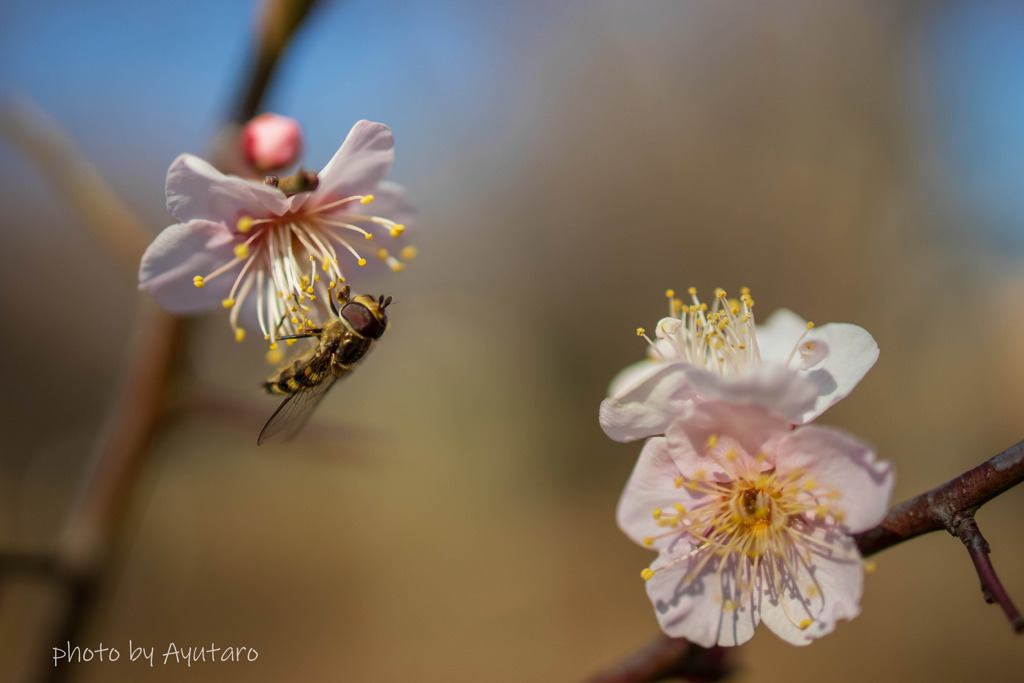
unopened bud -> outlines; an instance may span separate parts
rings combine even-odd
[[[271,113],[264,113],[254,118],[245,125],[241,134],[241,144],[245,161],[258,172],[266,172],[285,168],[294,164],[303,152],[303,138],[301,126],[295,119]]]

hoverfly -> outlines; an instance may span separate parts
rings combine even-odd
[[[264,383],[264,390],[271,394],[286,395],[285,399],[269,419],[258,437],[258,445],[273,437],[289,438],[302,429],[316,407],[336,380],[349,374],[366,355],[389,326],[385,310],[392,301],[392,297],[363,295],[350,296],[350,289],[347,285],[337,295],[341,305],[340,311],[332,298],[328,296],[334,318],[321,327],[309,327],[307,333],[277,338],[283,340],[315,337],[318,342],[317,346],[277,372]]]

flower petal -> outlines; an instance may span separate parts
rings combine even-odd
[[[812,553],[806,559],[791,553],[788,569],[782,562],[776,561],[774,571],[762,571],[761,582],[760,613],[763,621],[775,634],[794,645],[805,645],[833,631],[838,619],[852,619],[860,613],[859,601],[863,591],[863,570],[856,547],[851,538],[845,534],[830,532],[827,527],[819,527],[812,535],[821,542],[835,548],[834,552],[823,549]],[[799,627],[804,619],[813,621],[803,629]]]
[[[805,425],[780,441],[776,450],[776,464],[780,473],[802,470],[817,483],[818,489],[833,494],[829,505],[843,512],[842,526],[852,534],[869,529],[879,524],[886,515],[894,483],[894,473],[889,462],[877,462],[874,450],[864,442],[835,429]]]
[[[790,310],[782,308],[775,311],[762,323],[756,326],[757,343],[762,361],[768,364],[785,365],[797,342],[807,330],[807,322],[802,317]]]
[[[238,177],[225,175],[204,160],[189,154],[182,154],[173,161],[168,171],[166,183],[167,209],[182,222],[199,219],[221,222],[233,228],[241,216],[263,217],[269,214],[281,215],[288,209],[288,201],[284,194],[275,188]]]
[[[702,470],[705,474],[721,472],[730,480],[735,476],[733,472],[725,472],[719,461],[708,457],[710,437],[714,437],[716,454],[733,446],[739,449],[744,460],[736,462],[736,469],[769,467],[774,463],[767,461],[758,467],[752,457],[763,450],[770,459],[776,449],[771,444],[790,434],[790,423],[785,419],[755,406],[744,406],[718,401],[697,403],[687,417],[674,421],[669,427],[666,434],[666,444],[676,465],[684,476],[695,479]]]
[[[636,543],[661,550],[672,545],[674,552],[686,552],[693,544],[692,536],[682,533],[680,538],[669,536],[654,540],[649,544],[643,541],[666,531],[665,527],[659,527],[652,513],[657,508],[669,510],[675,502],[688,506],[696,502],[689,490],[676,487],[674,481],[681,473],[668,451],[666,438],[654,437],[646,442],[620,499],[617,510],[617,521],[621,530]]]
[[[688,572],[704,558],[696,555],[686,561],[657,572],[647,581],[646,588],[663,631],[670,636],[683,638],[703,647],[718,645],[729,646],[741,644],[752,637],[760,618],[754,602],[750,599],[740,602],[740,590],[736,583],[739,572],[737,557],[727,558],[725,567],[719,572],[719,558],[712,558],[692,581],[684,581]],[[652,567],[663,566],[673,561],[673,554],[662,553]]]
[[[140,266],[140,289],[150,292],[161,306],[173,312],[186,313],[213,307],[227,296],[241,266],[210,281],[201,290],[192,283],[196,275],[205,276],[233,258],[232,248],[234,241],[231,231],[222,223],[200,220],[171,225],[162,231],[144,253]]]
[[[347,197],[374,193],[379,183],[388,175],[394,159],[394,143],[392,131],[384,124],[361,120],[355,124],[339,149],[319,174],[319,186],[315,194],[318,202],[324,202]]]
[[[371,214],[383,217],[405,226],[407,230],[403,235],[407,234],[410,230],[414,231],[418,226],[418,212],[410,192],[402,185],[389,181],[381,181],[373,192],[375,198],[373,202],[366,207]]]
[[[799,422],[806,425],[834,404],[849,394],[875,363],[879,356],[879,348],[872,336],[864,329],[856,325],[844,323],[830,323],[814,329],[807,336],[804,345],[813,344],[824,345],[826,352],[820,362],[802,373],[818,386],[818,397],[812,410],[807,411]]]
[[[792,423],[801,423],[803,416],[813,411],[818,395],[818,386],[795,370],[778,365],[762,365],[749,368],[739,376],[725,377],[710,371],[694,367],[687,372],[688,382],[701,397],[710,400],[723,400],[739,405],[756,405],[786,418]]]
[[[644,361],[626,369],[632,375],[625,380],[613,379],[613,387],[632,384],[631,388],[618,395],[613,395],[602,402],[599,414],[600,424],[608,436],[617,441],[630,441],[657,434],[663,434],[671,421],[685,412],[696,396],[687,384],[687,365],[683,363],[655,363]]]

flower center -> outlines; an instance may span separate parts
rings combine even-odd
[[[353,195],[333,202],[313,204],[313,198],[294,212],[258,219],[243,215],[237,222],[238,243],[234,246],[234,258],[207,275],[194,277],[194,284],[201,288],[211,279],[237,269],[238,273],[223,306],[231,310],[229,321],[239,341],[244,338],[244,330],[238,326],[238,317],[247,296],[255,296],[258,323],[265,337],[275,349],[277,338],[300,334],[324,319],[330,312],[327,303],[346,280],[338,252],[348,252],[360,267],[368,262],[348,239],[356,234],[370,241],[375,235],[371,230],[385,230],[395,239],[405,231],[405,226],[386,218],[353,211],[351,207],[370,204],[374,199],[373,195]],[[415,247],[406,246],[397,258],[384,248],[376,250],[377,257],[396,272],[403,270],[406,262],[416,257]],[[322,282],[320,270],[329,282]]]
[[[747,287],[742,288],[740,299],[729,298],[724,289],[716,288],[714,300],[710,306],[698,299],[696,289],[692,287],[687,290],[692,302],[686,305],[671,288],[665,292],[670,304],[669,316],[659,321],[656,332],[658,343],[651,340],[642,328],[638,328],[637,334],[644,337],[650,345],[652,360],[682,361],[724,376],[734,376],[755,365],[761,364],[761,354],[757,342],[753,312],[754,302]],[[816,349],[811,342],[800,347],[808,331],[814,327],[813,323],[807,323],[807,330],[797,341],[787,363],[799,352],[803,360]]]

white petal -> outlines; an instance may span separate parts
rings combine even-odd
[[[832,492],[836,498],[830,501],[831,506],[839,508],[844,514],[843,524],[852,534],[877,526],[886,515],[894,483],[894,474],[890,462],[877,462],[874,450],[867,444],[838,430],[810,425],[800,428],[779,442],[776,452],[776,464],[780,473],[803,470],[816,482],[818,490],[826,494]]]
[[[739,405],[752,405],[761,407],[783,417],[794,423],[800,423],[804,415],[813,409],[818,396],[818,387],[805,376],[795,370],[776,365],[762,365],[752,367],[735,377],[724,377],[713,372],[696,368],[688,369],[687,376],[690,384],[701,397],[710,400],[723,400]]]
[[[258,217],[283,214],[288,209],[288,201],[284,194],[275,188],[252,181],[223,174],[206,161],[189,154],[182,154],[173,161],[168,171],[166,183],[167,209],[182,222],[199,219],[221,222],[233,229],[241,216]]]
[[[687,383],[686,374],[687,365],[682,363],[653,363],[649,366],[645,366],[631,378],[632,388],[619,395],[607,398],[602,402],[599,414],[600,424],[609,437],[618,441],[629,441],[663,433],[673,419],[682,415],[692,403],[694,396]]]
[[[814,329],[808,334],[805,343],[824,343],[827,353],[819,364],[801,373],[817,385],[819,394],[814,407],[803,415],[799,423],[808,423],[850,393],[876,362],[879,356],[879,349],[876,342],[868,332],[859,326],[843,323],[830,323]]]
[[[727,558],[725,567],[718,573],[718,558],[710,560],[694,580],[684,583],[683,578],[699,559],[697,554],[687,561],[656,573],[647,583],[646,587],[663,631],[670,636],[684,638],[703,647],[718,645],[729,646],[741,644],[752,637],[760,618],[755,604],[749,599],[739,604],[740,592],[737,586],[738,560],[734,557]],[[672,561],[672,553],[662,553],[651,568],[662,566]]]
[[[150,292],[161,306],[173,312],[185,313],[198,311],[218,305],[227,295],[239,269],[221,275],[207,283],[202,289],[195,287],[192,280],[196,275],[205,276],[233,258],[232,247],[234,242],[231,232],[222,224],[209,221],[195,220],[173,225],[162,231],[144,253],[140,266],[140,289]]]
[[[788,357],[796,346],[797,342],[807,330],[806,321],[795,313],[787,309],[778,309],[771,314],[766,321],[756,327],[756,338],[762,361],[769,364],[785,365]]]
[[[835,555],[826,550],[817,551],[802,559],[793,553],[789,564],[796,571],[792,573],[780,563],[776,563],[777,581],[772,578],[776,575],[763,565],[761,574],[760,615],[766,626],[780,637],[793,645],[805,645],[822,636],[832,632],[838,619],[852,619],[860,613],[859,603],[863,588],[863,569],[853,541],[844,534],[830,534],[824,527],[814,530],[813,537],[838,548]],[[800,623],[806,619],[813,621],[805,628],[800,628]]]
[[[391,130],[384,124],[361,120],[354,125],[338,151],[319,174],[319,186],[315,194],[318,204],[355,195],[372,194],[391,169],[394,157],[394,142]]]
[[[696,502],[689,490],[676,487],[674,482],[681,474],[667,448],[666,438],[654,437],[646,442],[619,501],[616,518],[620,529],[635,542],[642,545],[645,539],[667,531],[666,527],[660,527],[653,516],[653,511],[659,508],[669,511],[676,502],[690,507]],[[692,546],[692,537],[684,534],[655,540],[649,547],[660,549],[672,546],[675,551],[684,552]]]

